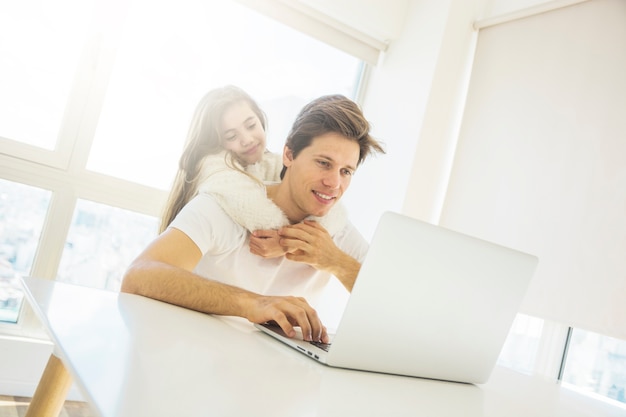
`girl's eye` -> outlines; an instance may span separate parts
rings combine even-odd
[[[254,130],[257,126],[257,125],[255,122],[254,124],[248,125],[247,128],[249,130]]]
[[[236,138],[236,136],[228,136],[223,139],[227,142],[231,142],[235,140]]]

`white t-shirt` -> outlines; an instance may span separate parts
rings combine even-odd
[[[186,234],[199,248],[203,256],[194,270],[198,275],[264,295],[288,295],[304,297],[323,316],[341,314],[347,297],[337,299],[337,304],[330,302],[335,312],[327,312],[329,300],[324,296],[329,288],[336,287],[336,278],[326,272],[317,270],[309,265],[288,260],[284,257],[267,259],[251,253],[249,247],[249,233],[246,229],[233,221],[222,209],[210,194],[199,194],[187,204],[170,225]],[[333,236],[334,243],[343,251],[362,263],[368,248],[367,242],[350,222],[346,222],[345,226]]]

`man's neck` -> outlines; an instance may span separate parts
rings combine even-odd
[[[271,200],[284,212],[291,224],[298,223],[306,218],[306,214],[301,212],[295,205],[284,182],[266,186],[267,197]]]

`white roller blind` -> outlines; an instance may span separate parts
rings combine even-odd
[[[448,190],[440,224],[537,255],[541,261],[523,305],[523,312],[626,340],[626,0],[593,0],[579,4],[480,30],[467,102]]]

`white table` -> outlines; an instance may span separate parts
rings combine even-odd
[[[330,368],[309,359],[263,334],[243,320],[202,314],[143,297],[70,285],[36,278],[23,278],[27,298],[55,344],[55,351],[38,387],[27,415],[42,417],[56,414],[73,380],[100,417],[219,416],[319,416],[330,417],[334,416],[523,417],[578,417],[625,416],[625,410],[610,406],[562,388],[556,383],[497,367],[487,385],[471,385]]]

